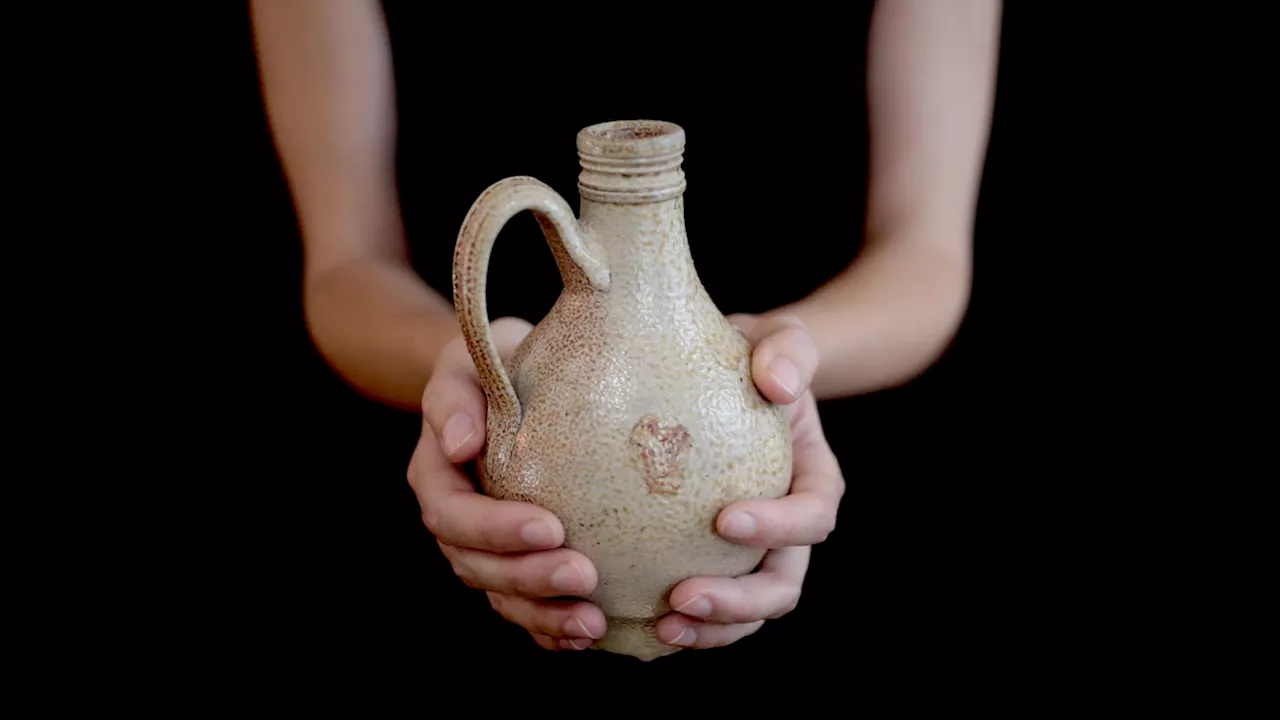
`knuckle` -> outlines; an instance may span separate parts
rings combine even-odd
[[[478,530],[478,536],[480,541],[486,548],[501,549],[503,541],[501,528],[493,522],[487,520],[480,523]]]
[[[713,600],[713,616],[719,616],[723,622],[734,623],[744,623],[759,617],[760,613],[758,609],[754,611],[748,598],[739,596],[732,598],[718,598]]]
[[[515,593],[527,597],[534,597],[540,594],[541,586],[550,586],[549,577],[546,582],[540,582],[541,578],[537,578],[525,567],[526,563],[517,562],[509,571],[509,584]]]
[[[528,623],[523,622],[519,608],[513,603],[511,598],[499,592],[488,592],[490,605],[497,614],[505,620],[524,629],[532,631],[532,628],[528,628]]]
[[[538,646],[545,650],[552,651],[558,651],[560,648],[556,640],[545,635],[529,631],[530,636]]]
[[[538,597],[536,577],[529,569],[531,558],[504,558],[499,568],[499,576],[496,580],[509,593],[516,596],[527,598],[534,598]]]
[[[476,575],[467,568],[464,564],[457,563],[453,565],[454,573],[463,583],[467,587],[474,589],[482,589],[479,581]]]
[[[830,535],[835,530],[837,522],[837,510],[836,506],[830,503],[824,503],[815,516],[812,523],[811,528],[813,535],[813,544],[818,544],[826,541]]]
[[[432,535],[439,537],[442,531],[442,519],[439,510],[433,506],[428,506],[423,509],[422,519],[425,526]]]
[[[554,638],[564,637],[563,621],[558,626],[550,616],[552,612],[543,607],[535,607],[530,610],[525,623],[526,628],[533,632],[547,635]]]
[[[423,421],[423,433],[433,433],[435,429],[432,424],[432,419],[437,414],[439,409],[444,403],[441,392],[442,373],[434,373],[431,379],[429,379],[422,396],[421,409]]]
[[[806,353],[795,351],[802,349],[803,345],[812,343],[811,337],[809,331],[803,326],[788,325],[780,330],[775,337],[781,343],[785,346],[793,349],[791,354],[797,356],[795,360],[805,360]]]
[[[561,629],[552,627],[545,617],[547,610],[517,596],[503,594],[501,601],[503,605],[503,615],[511,622],[532,633],[550,636],[554,638],[564,635]]]
[[[449,559],[454,573],[466,586],[475,589],[481,589],[481,584],[479,576],[471,566],[461,558],[460,554],[454,553]]]
[[[830,507],[824,512],[820,526],[821,534],[824,541],[836,528],[838,519],[837,516],[837,511],[835,507]]]
[[[570,617],[571,613],[566,610],[539,606],[534,610],[533,619],[533,624],[543,633],[557,638],[566,636],[565,626]]]
[[[837,464],[836,470],[833,474],[834,478],[832,496],[831,498],[833,505],[838,506],[845,494],[847,485],[846,481]]]
[[[787,615],[796,610],[798,606],[801,594],[800,589],[797,587],[788,593],[783,603],[777,612],[775,612],[769,619],[778,619]]]
[[[514,572],[512,568],[504,564],[499,566],[493,579],[494,585],[500,587],[504,592],[516,595],[525,596],[527,595],[522,586],[522,582],[518,573]]]
[[[420,410],[424,420],[424,423],[431,405],[431,391],[432,385],[429,378],[421,398],[420,399]]]
[[[723,617],[725,622],[734,623],[745,623],[753,621],[759,618],[763,612],[759,602],[740,594],[736,594],[732,597],[717,600],[719,614]]]
[[[797,315],[793,313],[782,312],[773,314],[771,317],[773,321],[778,327],[795,328],[808,333],[807,324]]]
[[[796,315],[788,313],[770,313],[758,319],[753,329],[755,333],[762,340],[778,338],[797,332],[808,335],[809,331],[807,326],[801,318]]]

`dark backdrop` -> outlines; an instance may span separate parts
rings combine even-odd
[[[905,388],[823,406],[822,415],[849,482],[837,532],[817,550],[800,609],[738,646],[713,653],[685,653],[644,667],[597,653],[548,655],[496,617],[482,597],[458,584],[427,533],[403,476],[419,427],[417,418],[361,400],[329,371],[309,343],[301,315],[298,229],[262,113],[247,21],[240,35],[241,140],[241,662],[245,707],[290,709],[430,702],[455,689],[503,691],[466,697],[485,708],[500,698],[589,712],[585,698],[619,691],[676,711],[688,697],[834,691],[849,699],[887,687],[908,697],[964,690],[986,698],[1011,686],[1056,689],[1064,681],[1094,688],[1138,682],[1167,695],[1199,692],[1195,684],[1169,687],[1152,668],[1192,668],[1230,643],[1262,642],[1252,611],[1262,599],[1244,592],[1274,588],[1274,513],[1263,499],[1275,462],[1274,281],[1258,247],[1276,237],[1266,209],[1274,203],[1275,123],[1262,111],[1262,50],[1243,21],[1192,16],[1133,18],[1032,15],[1024,2],[1006,15],[996,113],[978,220],[975,290],[970,312],[952,349],[934,369]],[[495,272],[555,272],[530,226],[527,256],[501,258],[521,241],[506,241],[495,256]],[[690,199],[691,220],[748,228],[754,221],[726,206],[698,210]],[[492,181],[508,172],[471,150],[453,159]],[[709,154],[697,160],[703,188],[729,181]],[[735,286],[734,272],[701,267],[714,296]],[[812,233],[847,231],[848,218],[819,218]],[[554,295],[538,295],[524,313],[532,321]],[[1247,689],[1259,676],[1244,665],[1232,682]],[[551,184],[572,194],[572,166]],[[782,275],[774,292],[791,292]]]

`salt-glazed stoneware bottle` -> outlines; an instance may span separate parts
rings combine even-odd
[[[663,121],[619,121],[590,126],[578,134],[580,213],[577,218],[561,195],[532,177],[511,177],[489,187],[475,202],[461,228],[455,252],[454,287],[457,315],[488,402],[487,439],[477,467],[484,493],[497,498],[533,503],[554,513],[564,525],[566,545],[592,559],[600,579],[590,598],[605,612],[609,629],[594,647],[650,661],[677,650],[656,640],[655,622],[671,610],[666,599],[674,585],[691,576],[737,576],[754,570],[764,551],[732,543],[715,532],[716,515],[728,504],[741,499],[782,497],[790,489],[792,448],[788,424],[780,409],[759,395],[750,375],[750,348],[743,334],[726,320],[703,287],[692,263],[684,220],[683,128]],[[512,216],[530,210],[541,226],[562,274],[564,292],[504,365],[492,341],[485,298],[486,269],[497,236]]]

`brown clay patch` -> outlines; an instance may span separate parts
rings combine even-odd
[[[643,469],[647,489],[652,494],[674,495],[678,492],[684,480],[683,472],[679,464],[681,455],[691,447],[691,438],[686,428],[678,424],[663,425],[655,415],[649,414],[641,417],[630,434],[630,445],[637,450]]]

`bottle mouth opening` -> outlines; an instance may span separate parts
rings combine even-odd
[[[653,120],[622,120],[599,123],[582,129],[578,134],[577,143],[579,154],[587,156],[633,158],[654,157],[682,153],[685,142],[685,131],[675,123]]]

